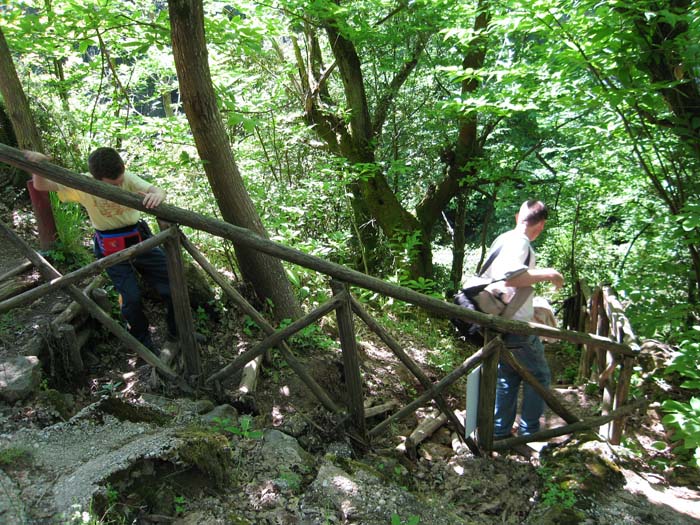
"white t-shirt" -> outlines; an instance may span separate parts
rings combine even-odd
[[[535,269],[536,257],[529,240],[524,233],[512,230],[500,235],[491,245],[489,254],[500,245],[502,247],[499,254],[482,276],[492,279],[508,278],[526,269]],[[528,298],[512,317],[513,320],[531,322],[534,314],[533,297],[531,293]],[[503,280],[489,286],[490,289],[500,290],[505,294],[508,301],[515,295],[517,288],[505,286]],[[529,254],[528,266],[525,264]]]

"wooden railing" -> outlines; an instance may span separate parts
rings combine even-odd
[[[413,304],[443,318],[454,317],[477,323],[493,333],[533,334],[567,341],[610,353],[621,363],[637,354],[626,342],[571,330],[561,330],[543,325],[508,320],[465,309],[455,305],[381,280],[268,240],[240,227],[164,203],[155,209],[145,209],[139,196],[48,163],[33,163],[26,160],[19,150],[0,144],[0,160],[59,183],[151,214],[165,221],[198,229],[295,264],[323,273],[331,278],[332,299],[278,332],[212,267],[175,225],[142,243],[100,260],[63,277],[42,257],[31,249],[4,224],[2,231],[42,273],[49,283],[42,285],[42,291],[30,291],[0,303],[0,312],[27,302],[52,289],[63,288],[124,343],[169,378],[179,380],[183,387],[217,387],[222,382],[273,347],[277,348],[323,406],[338,416],[339,424],[349,425],[349,435],[366,446],[370,438],[383,432],[395,421],[434,401],[457,433],[473,453],[510,446],[512,440],[493,443],[492,437],[496,366],[500,355],[518,365],[497,336],[490,338],[486,344],[440,381],[432,383],[418,365],[400,346],[362,307],[349,293],[350,284]],[[161,243],[166,247],[172,280],[181,278],[180,244],[184,247],[230,298],[268,334],[265,339],[207,378],[201,377],[201,370],[184,281],[175,286],[185,293],[173,296],[178,325],[182,326],[183,348],[186,352],[184,378],[155,356],[98,307],[72,283]],[[377,334],[423,387],[423,394],[371,429],[367,429],[360,372],[356,348],[353,313]],[[347,412],[337,406],[298,361],[284,340],[333,311],[336,312],[349,397]],[[479,412],[479,445],[464,433],[464,426],[442,395],[444,390],[483,363]],[[567,412],[552,392],[539,386],[544,400],[567,421],[574,430],[589,423]],[[613,408],[608,416],[612,420],[632,409],[628,405]],[[523,378],[537,387],[536,382],[523,371]]]

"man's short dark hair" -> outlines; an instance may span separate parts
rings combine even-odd
[[[533,226],[540,223],[548,218],[548,209],[545,204],[537,200],[532,199],[525,202],[527,211],[524,217],[519,217],[519,222],[524,222],[529,226]]]
[[[88,167],[90,172],[94,178],[100,180],[104,178],[113,180],[118,178],[125,172],[125,165],[120,155],[115,149],[107,147],[101,147],[94,150],[90,155],[88,159]]]

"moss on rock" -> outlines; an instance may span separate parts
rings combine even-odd
[[[195,428],[191,428],[177,433],[177,437],[183,440],[183,444],[176,449],[174,460],[197,467],[203,473],[211,479],[217,487],[223,488],[231,481],[234,464],[228,440],[223,435]]]

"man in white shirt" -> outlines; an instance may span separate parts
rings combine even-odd
[[[483,276],[498,279],[505,276],[506,280],[490,286],[500,287],[508,302],[514,296],[518,288],[528,287],[538,282],[549,281],[558,289],[563,285],[563,276],[553,268],[537,269],[535,254],[530,244],[543,231],[548,214],[546,206],[541,201],[527,200],[516,215],[516,225],[514,229],[499,236],[492,244],[491,251],[501,246],[499,254]],[[494,439],[510,437],[517,410],[517,399],[522,377],[502,360],[499,364],[495,408]],[[551,381],[549,367],[546,360],[542,343],[537,336],[525,336],[514,334],[503,334],[503,342],[519,362],[528,369],[543,386],[549,387]],[[518,435],[527,435],[538,432],[545,402],[526,381],[523,387],[523,400]],[[527,322],[533,321],[533,298],[531,294],[514,314],[511,319]]]

